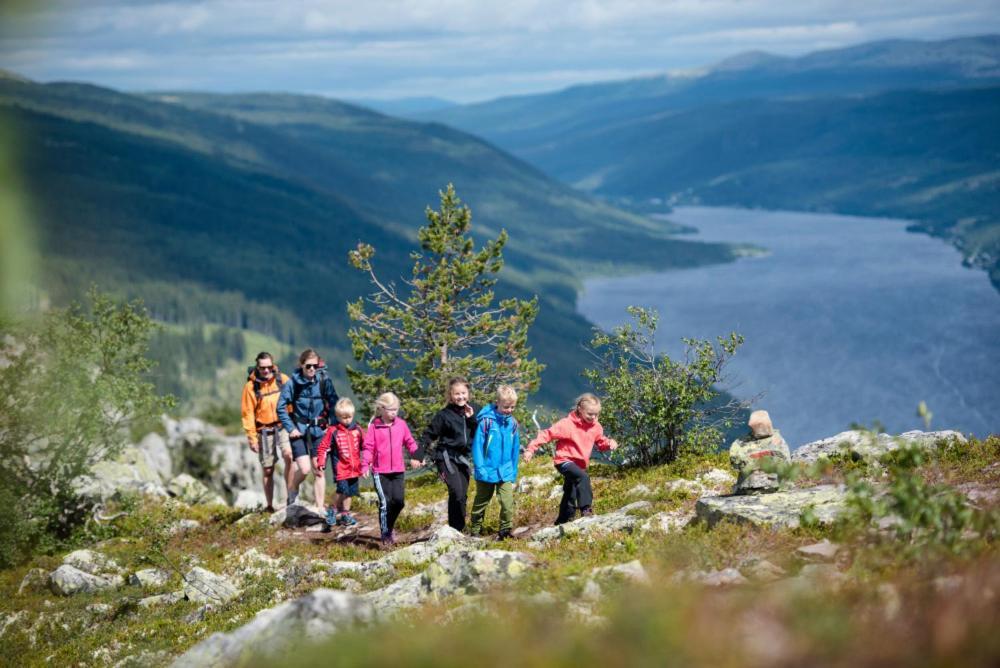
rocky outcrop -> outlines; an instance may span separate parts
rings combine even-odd
[[[191,601],[203,603],[224,603],[239,595],[239,590],[226,578],[201,567],[195,567],[185,574],[183,592],[185,598]]]
[[[720,521],[727,520],[780,527],[799,527],[802,512],[808,510],[820,523],[827,524],[833,522],[844,509],[846,489],[839,485],[821,485],[819,486],[761,495],[739,496],[708,496],[700,498],[696,505],[696,513],[699,519],[713,526]]]
[[[569,536],[582,535],[606,535],[615,531],[632,532],[640,522],[640,518],[629,514],[631,511],[649,507],[649,502],[640,501],[613,512],[600,515],[585,516],[561,525],[544,528],[536,532],[532,537],[532,542],[536,547],[547,542]]]
[[[903,445],[934,449],[939,441],[955,440],[964,444],[967,440],[961,433],[949,430],[928,432],[918,431],[911,431],[895,436],[887,434],[874,434],[864,431],[855,430],[843,432],[832,437],[812,442],[801,446],[792,453],[792,461],[810,464],[824,458],[847,457],[853,459],[875,460],[887,453],[895,450]]]
[[[187,473],[182,473],[171,480],[167,487],[167,492],[172,496],[189,505],[228,505],[223,497],[211,490],[201,482]]]
[[[92,467],[90,473],[77,479],[74,484],[76,492],[87,501],[97,504],[107,501],[122,493],[131,493],[156,497],[166,497],[167,493],[158,474],[149,464],[145,455],[133,446],[124,449],[116,459],[99,462]]]
[[[639,533],[657,532],[666,534],[681,530],[697,517],[693,512],[679,510],[670,512],[660,512],[653,515],[648,518],[639,525]]]
[[[266,504],[266,498],[263,491],[245,489],[238,492],[233,503],[234,508],[242,510],[254,510],[264,508]]]
[[[353,594],[327,589],[317,589],[308,595],[259,612],[251,622],[229,633],[216,633],[189,650],[172,663],[173,668],[201,668],[205,666],[222,666],[234,664],[248,656],[266,657],[279,655],[287,649],[287,643],[296,636],[293,630],[314,641],[328,637],[337,631],[357,624],[370,622],[374,615],[373,606],[367,601]]]
[[[124,578],[120,575],[113,574],[101,575],[94,575],[67,564],[63,564],[49,575],[49,586],[54,593],[65,596],[69,596],[81,593],[90,593],[107,589],[118,588],[124,584]]]
[[[379,561],[390,564],[400,564],[421,565],[432,561],[440,555],[446,552],[461,546],[469,546],[477,544],[481,540],[464,535],[459,531],[449,526],[445,526],[437,528],[427,541],[415,543],[394,551]]]

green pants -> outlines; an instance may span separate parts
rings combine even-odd
[[[470,520],[470,530],[474,535],[480,532],[488,505],[495,494],[498,496],[500,504],[500,530],[511,530],[513,526],[514,509],[513,482],[507,482],[493,483],[476,480],[476,493],[472,508]]]

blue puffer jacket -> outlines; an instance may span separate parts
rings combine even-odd
[[[517,479],[520,447],[518,423],[513,416],[499,413],[494,404],[488,404],[477,415],[478,425],[472,447],[475,480],[492,483],[503,482],[511,482]]]
[[[319,370],[312,380],[308,380],[302,375],[302,371],[300,367],[291,375],[291,381],[283,384],[277,407],[279,418],[285,431],[290,433],[293,429],[297,429],[305,435],[308,429],[312,438],[318,443],[324,434],[325,428],[315,425],[315,419],[332,415],[334,407],[338,399],[333,383],[324,370]],[[293,414],[288,414],[287,408],[291,404],[293,408]]]

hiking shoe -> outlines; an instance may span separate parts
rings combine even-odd
[[[332,532],[333,526],[328,523],[324,523],[324,524],[321,530],[321,533],[328,533]]]
[[[325,522],[326,520],[326,526],[329,527],[339,523],[336,515],[336,511],[332,508],[328,508],[326,511]]]
[[[340,523],[345,526],[354,526],[358,524],[357,520],[349,513],[345,512],[346,513],[342,513],[338,519],[338,523]]]
[[[587,507],[580,510],[581,516],[582,517],[587,517],[592,516],[594,515],[593,511],[591,507]]]
[[[268,506],[264,508],[262,512],[272,514],[276,511],[273,505],[272,506]]]
[[[501,529],[498,533],[496,537],[496,541],[503,541],[512,538],[512,534],[510,529]]]
[[[392,547],[395,543],[391,533],[383,533],[381,537],[381,542],[383,549],[388,549]]]

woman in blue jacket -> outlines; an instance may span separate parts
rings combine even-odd
[[[513,484],[517,477],[520,446],[518,424],[512,414],[517,402],[517,392],[509,385],[502,385],[497,390],[495,403],[487,405],[477,415],[478,425],[472,447],[476,493],[470,519],[470,530],[473,535],[480,533],[486,510],[495,493],[500,503],[500,528],[496,540],[503,540],[511,537],[514,513]]]
[[[338,400],[338,396],[322,362],[315,350],[307,349],[299,357],[300,365],[293,374],[290,382],[283,384],[276,409],[284,430],[288,432],[295,464],[292,486],[288,491],[288,506],[296,502],[300,484],[312,469],[315,477],[314,487],[317,505],[324,506],[325,482],[324,473],[314,468],[313,460],[317,455],[317,449],[327,426],[328,418]],[[290,405],[293,413],[287,412]]]

